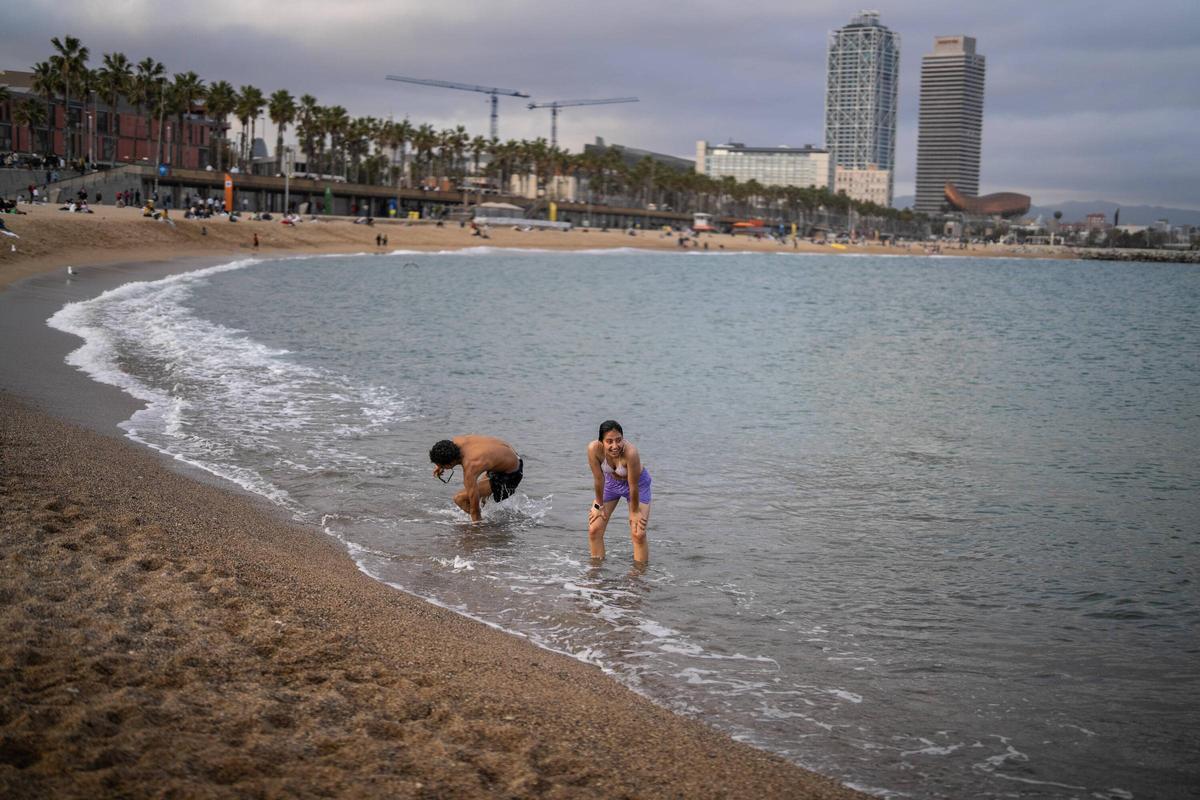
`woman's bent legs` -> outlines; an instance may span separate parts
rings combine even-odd
[[[630,531],[634,554],[633,558],[635,562],[643,564],[648,563],[649,553],[647,534],[650,511],[650,503],[640,503],[638,515],[631,514],[630,523]],[[635,524],[639,517],[644,523],[640,526]]]
[[[592,559],[603,559],[605,555],[604,536],[609,520],[619,500],[614,499],[603,504],[603,513],[594,515],[589,524],[588,533],[590,554]]]

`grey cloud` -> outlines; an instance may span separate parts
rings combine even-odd
[[[542,100],[634,95],[643,99],[638,105],[571,109],[559,116],[560,142],[576,151],[593,137],[690,157],[696,139],[734,138],[757,145],[822,143],[827,35],[859,10],[843,3],[766,0],[748,7],[722,1],[650,3],[508,0],[501,15],[492,3],[326,2],[294,0],[281,19],[278,3],[261,0],[209,0],[203,4],[121,3],[57,3],[34,0],[10,16],[0,37],[1,67],[24,68],[50,54],[50,36],[79,35],[99,62],[102,53],[120,49],[134,61],[150,54],[174,72],[192,69],[206,79],[314,94],[323,104],[339,103],[357,115],[408,117],[440,127],[463,123],[474,134],[487,134],[488,108],[485,96],[391,83],[383,75],[394,73],[522,89]],[[1147,0],[1134,9],[1074,0],[1052,4],[1031,0],[992,5],[920,0],[881,10],[883,22],[902,36],[897,193],[910,193],[914,170],[920,62],[938,34],[974,35],[988,60],[983,175],[984,188],[1095,197],[1200,207],[1200,170],[1188,150],[1200,123],[1200,89],[1193,76],[1200,57],[1200,15],[1193,0]],[[501,100],[501,135],[509,139],[549,135],[548,111],[526,111],[523,100]]]

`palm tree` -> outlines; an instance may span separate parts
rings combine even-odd
[[[415,129],[406,117],[395,124],[393,139],[400,154],[401,162],[400,170],[397,176],[397,186],[408,184],[408,145],[412,140],[415,134]]]
[[[235,92],[231,84],[223,80],[214,82],[209,88],[206,97],[206,112],[208,116],[216,121],[216,129],[217,133],[215,145],[217,157],[216,169],[220,173],[224,168],[224,155],[227,148],[225,133],[228,127],[227,121],[228,115],[236,110],[237,100]]]
[[[146,159],[150,157],[153,126],[152,119],[148,118],[147,112],[155,111],[162,105],[165,80],[165,65],[148,57],[138,63],[132,83],[132,89],[129,99],[139,110],[141,116],[146,119]]]
[[[43,125],[46,119],[46,112],[44,107],[37,101],[31,98],[27,98],[13,109],[13,120],[16,125],[26,127],[28,131],[28,142],[30,151],[34,151],[34,128]],[[14,135],[14,150],[18,150],[16,138]]]
[[[343,150],[345,141],[350,125],[350,120],[346,109],[340,105],[322,108],[321,121],[322,130],[329,135],[329,163],[327,172],[335,175],[344,174],[344,168],[339,172],[339,158],[344,166],[345,160]]]
[[[271,120],[277,127],[276,157],[277,161],[277,173],[283,173],[283,143],[284,131],[287,125],[295,121],[297,113],[296,101],[286,89],[279,89],[272,94],[268,103],[268,114]]]
[[[103,55],[103,67],[98,70],[97,81],[97,90],[100,96],[105,102],[108,109],[108,117],[106,129],[103,133],[111,137],[119,134],[119,128],[116,123],[115,109],[121,97],[126,96],[131,92],[132,66],[124,54],[119,52]],[[114,143],[111,160],[116,160],[115,143]],[[107,148],[101,147],[102,156]]]
[[[297,130],[304,152],[306,167],[311,173],[314,162],[314,154],[319,106],[315,97],[309,94],[304,94],[300,98],[296,114]]]
[[[78,37],[66,36],[61,40],[57,37],[52,38],[51,43],[57,52],[51,59],[51,65],[58,74],[64,101],[64,132],[66,161],[71,162],[73,155],[72,140],[70,134],[70,98],[72,88],[78,88],[83,79],[89,54],[88,48],[82,46]]]
[[[54,116],[53,99],[57,95],[59,83],[58,76],[52,65],[48,60],[34,64],[32,86],[35,93],[45,99],[46,103],[45,113],[42,119],[44,129],[43,140],[40,148],[44,155],[52,155],[54,150],[53,144],[52,129],[54,125]]]
[[[256,122],[266,102],[261,90],[251,85],[244,85],[238,92],[235,113],[241,124],[243,141],[240,150],[241,163],[243,170],[250,158],[252,151]],[[246,135],[249,127],[249,136]]]
[[[412,142],[418,164],[424,159],[426,166],[426,177],[428,177],[432,167],[433,151],[437,146],[438,136],[432,125],[425,123],[416,128],[412,136]]]
[[[184,117],[194,113],[196,103],[204,99],[206,92],[203,81],[193,70],[185,73],[176,74],[170,92],[177,121],[175,140],[178,157],[173,160],[178,166],[183,167],[184,137]]]

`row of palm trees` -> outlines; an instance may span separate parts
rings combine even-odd
[[[104,54],[100,68],[88,68],[90,51],[75,37],[52,38],[53,55],[33,67],[33,89],[46,106],[29,99],[12,110],[15,124],[45,129],[47,143],[54,125],[53,102],[60,97],[66,109],[74,98],[98,111],[101,103],[108,109],[106,135],[116,135],[114,113],[122,98],[145,118],[146,154],[157,141],[156,160],[162,161],[164,121],[174,120],[182,132],[185,117],[211,119],[216,170],[235,163],[244,170],[249,162],[258,122],[264,111],[276,128],[276,172],[283,172],[284,136],[293,127],[308,174],[345,176],[350,182],[405,187],[448,181],[461,186],[467,176],[484,176],[496,187],[508,187],[514,176],[536,176],[539,186],[553,197],[559,177],[576,177],[588,202],[639,207],[655,204],[659,208],[795,220],[826,212],[905,222],[913,220],[912,213],[856,201],[826,189],[767,186],[673,169],[648,157],[630,166],[617,148],[592,149],[576,154],[548,144],[545,139],[500,141],[470,135],[464,126],[440,130],[429,124],[351,116],[342,105],[323,106],[309,93],[297,99],[284,88],[267,95],[251,84],[235,88],[224,79],[207,84],[193,71],[168,75],[163,64],[149,57],[134,64],[122,52]],[[68,162],[83,156],[72,149],[79,136],[79,115],[64,114],[63,131]],[[176,135],[172,163],[182,163],[183,135]],[[236,147],[227,138],[231,118],[241,125]]]

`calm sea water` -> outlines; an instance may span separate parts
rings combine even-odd
[[[893,797],[1165,798],[1194,796],[1200,783],[1200,589],[1200,269],[1186,266],[992,260],[709,254],[482,252],[248,261],[119,289],[59,312],[50,322],[87,340],[69,361],[147,402],[124,426],[132,438],[238,482],[340,538],[367,574],[595,665],[655,701],[862,789]],[[588,564],[585,528],[592,490],[584,451],[600,420],[620,419],[654,477],[650,568],[633,570],[623,505],[609,530],[607,563]],[[471,431],[511,440],[526,460],[521,491],[471,526],[430,473],[427,450],[435,440]]]

